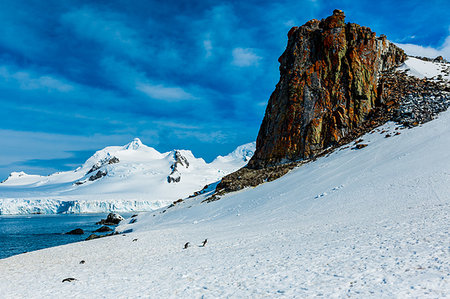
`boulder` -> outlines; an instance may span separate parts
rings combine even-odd
[[[120,221],[124,220],[124,218],[120,215],[116,213],[109,213],[106,219],[103,219],[96,223],[98,225],[116,225],[120,223]]]
[[[107,226],[103,226],[98,229],[93,232],[107,232],[112,231],[114,230]]]
[[[90,235],[85,239],[86,241],[94,239],[100,238],[100,236],[95,234],[92,234]]]
[[[84,232],[81,228],[77,228],[77,229],[72,230],[66,233],[66,234],[73,235],[80,235],[84,234]]]

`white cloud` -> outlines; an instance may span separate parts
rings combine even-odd
[[[0,69],[0,78],[2,78],[6,81],[13,81],[18,84],[19,88],[25,90],[32,90],[45,89],[49,91],[55,90],[61,92],[68,92],[73,90],[73,86],[69,84],[64,82],[63,80],[59,80],[51,76],[40,76],[27,71],[20,71],[10,70],[10,68],[6,66],[2,66]]]
[[[263,58],[254,53],[253,49],[249,48],[234,48],[232,52],[233,59],[232,64],[241,67],[246,67],[251,66],[259,64],[257,63]]]
[[[437,48],[420,46],[421,45],[396,43],[396,45],[403,49],[408,55],[417,56],[421,56],[425,57],[434,58],[438,56],[443,56],[445,59],[450,60],[450,36],[447,36],[447,37],[444,42],[443,45]]]
[[[156,85],[148,83],[137,83],[136,89],[142,92],[152,98],[162,100],[170,101],[189,100],[195,98],[191,94],[179,87],[168,87],[161,84]]]

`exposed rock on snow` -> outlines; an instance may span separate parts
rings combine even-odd
[[[174,157],[175,161],[170,167],[172,171],[171,172],[167,178],[168,183],[177,183],[181,181],[181,175],[179,171],[179,167],[189,168],[189,163],[186,157],[184,157],[177,149],[174,153]]]
[[[96,174],[89,177],[89,181],[94,181],[99,179],[107,175],[107,172],[105,171],[101,171],[99,170]]]
[[[109,213],[106,219],[103,219],[95,224],[100,225],[118,225],[120,222],[121,221],[125,219],[120,215],[116,213]]]
[[[119,163],[119,159],[116,157],[106,157],[106,158],[101,160],[93,165],[91,169],[86,173],[89,174],[95,171],[108,164],[112,164]]]

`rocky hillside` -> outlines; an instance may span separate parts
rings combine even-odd
[[[438,113],[447,109],[450,105],[448,72],[450,68],[446,62],[438,58],[427,61],[409,57],[409,64],[404,63],[407,58],[403,50],[388,41],[384,35],[378,36],[367,27],[345,22],[345,17],[343,11],[335,10],[332,16],[320,21],[312,20],[300,27],[294,27],[289,31],[287,48],[280,58],[280,80],[269,100],[264,118],[257,138],[255,154],[246,167],[224,177],[217,187],[216,192],[209,200],[215,200],[219,195],[277,179],[295,167],[310,161],[356,139],[375,128],[389,121],[395,121],[406,127],[412,127],[433,119]],[[418,76],[423,70],[426,75],[430,70],[433,75],[428,77]]]
[[[321,21],[312,20],[300,27],[294,27],[289,31],[287,48],[280,58],[280,80],[270,98],[258,136],[256,152],[249,164],[250,169],[276,165],[280,162],[313,157],[329,146],[335,144],[353,129],[361,125],[373,108],[380,105],[378,101],[378,79],[381,72],[394,68],[404,61],[406,56],[404,52],[386,39],[384,35],[378,36],[367,27],[345,22],[345,15],[341,10],[334,10],[333,15]]]

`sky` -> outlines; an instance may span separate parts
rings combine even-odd
[[[292,26],[299,26],[314,18],[321,19],[331,15],[335,8],[344,10],[347,21],[367,26],[378,34],[384,34],[412,55],[435,56],[441,55],[450,61],[450,3],[446,1],[288,1],[139,1],[135,1],[1,0],[0,7],[0,180],[14,170],[43,175],[76,168],[97,150],[110,145],[124,145],[137,136],[147,145],[164,152],[174,149],[191,149],[195,155],[209,161],[218,155],[227,154],[239,145],[256,140],[267,102],[279,79],[278,58],[286,47],[287,33]]]

